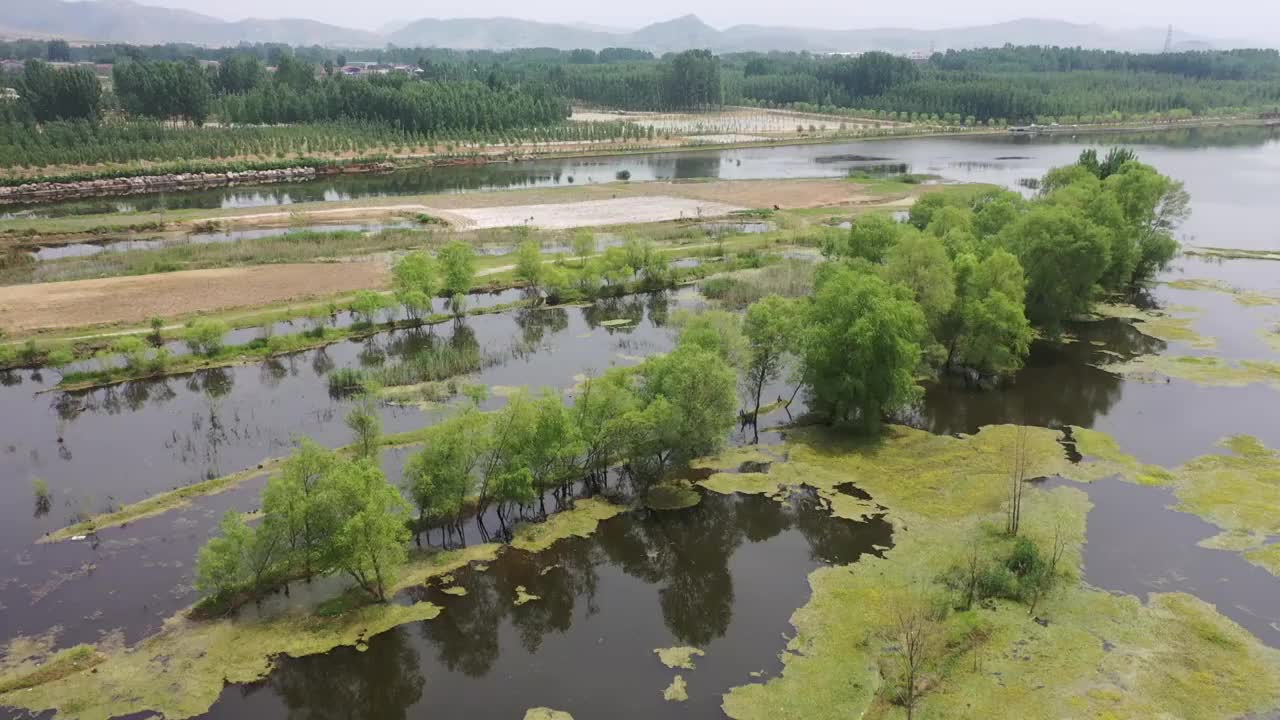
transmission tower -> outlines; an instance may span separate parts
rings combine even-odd
[[[1173,35],[1174,29],[1172,24],[1169,24],[1163,49],[1163,53],[1170,53],[1173,45]]]

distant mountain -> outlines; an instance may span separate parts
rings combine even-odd
[[[82,41],[106,41],[148,44],[183,42],[214,46],[236,45],[240,42],[281,42],[297,45],[318,45],[361,47],[380,47],[386,40],[373,33],[348,29],[304,19],[252,19],[230,22],[188,11],[140,4],[127,0],[100,0],[89,2],[70,2],[63,0],[5,0],[7,7],[0,22],[11,36],[53,36]]]
[[[213,46],[234,45],[243,41],[354,48],[381,47],[386,45],[498,50],[529,47],[580,48],[630,47],[659,53],[704,47],[718,52],[786,50],[820,52],[849,52],[877,50],[896,52],[1018,45],[1050,45],[1137,51],[1159,51],[1165,43],[1165,28],[1110,29],[1094,24],[1078,24],[1055,20],[1023,19],[995,24],[932,30],[893,28],[842,30],[750,25],[739,25],[718,31],[691,14],[628,32],[584,24],[558,24],[511,18],[426,19],[385,24],[378,33],[351,29],[303,19],[252,19],[230,22],[188,11],[145,5],[127,0],[4,0],[7,9],[0,17],[0,34],[11,37],[62,37],[72,40],[141,43],[187,42]],[[1255,46],[1259,43],[1216,40],[1175,31],[1175,48],[1200,49]]]

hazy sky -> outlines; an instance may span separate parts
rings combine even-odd
[[[346,26],[375,29],[389,22],[427,17],[483,17],[503,15],[552,22],[576,22],[630,28],[692,12],[720,29],[740,22],[833,28],[896,26],[927,28],[986,23],[1025,17],[1047,17],[1117,27],[1174,25],[1185,32],[1205,35],[1274,38],[1280,35],[1280,3],[1275,0],[1128,0],[1075,0],[1069,3],[1029,3],[1019,0],[917,0],[907,3],[844,3],[825,0],[752,1],[728,0],[647,0],[641,3],[603,2],[596,0],[472,0],[466,3],[425,3],[412,0],[139,0],[144,3],[184,8],[227,19],[290,17],[303,17]]]

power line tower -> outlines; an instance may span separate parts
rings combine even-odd
[[[1174,29],[1172,24],[1169,24],[1162,53],[1170,53],[1173,45],[1173,35]]]

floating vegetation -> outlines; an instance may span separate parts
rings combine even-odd
[[[1094,308],[1097,316],[1124,319],[1135,322],[1138,330],[1144,334],[1168,342],[1183,342],[1200,349],[1210,349],[1216,347],[1216,340],[1201,335],[1192,328],[1192,319],[1187,317],[1174,317],[1164,313],[1141,309],[1127,305],[1100,304]],[[1191,312],[1190,308],[1169,308],[1168,311]]]
[[[466,588],[458,586],[451,586],[443,589],[442,592],[449,595],[458,596],[464,596],[468,594]]]
[[[1090,588],[1080,581],[1078,571],[1089,500],[1079,489],[1029,487],[1026,493],[1020,537],[1041,545],[1062,537],[1061,579],[1030,616],[1022,603],[993,596],[968,610],[955,610],[936,618],[936,656],[922,672],[915,714],[930,717],[1177,717],[1228,718],[1270,711],[1280,705],[1280,651],[1269,648],[1200,600],[1185,594],[1152,594],[1147,602]],[[1007,554],[1014,541],[993,527],[1003,527],[1010,443],[1020,437],[1030,476],[1055,473],[1069,464],[1053,430],[999,426],[957,439],[894,426],[878,440],[837,439],[818,429],[798,432],[788,442],[789,461],[773,465],[770,474],[824,485],[827,477],[854,479],[898,518],[895,546],[882,557],[865,556],[850,566],[821,568],[810,575],[811,600],[791,617],[797,632],[783,655],[783,674],[767,682],[736,687],[724,697],[723,711],[740,720],[786,717],[833,719],[884,713],[897,701],[902,657],[896,640],[904,598],[917,591],[949,606],[954,600],[939,579],[974,553],[984,562]]]
[[[1147,382],[1166,381],[1170,378],[1184,380],[1207,386],[1226,387],[1239,387],[1255,384],[1266,384],[1280,390],[1280,362],[1264,360],[1244,360],[1234,363],[1212,356],[1186,356],[1144,355],[1125,361],[1100,365],[1100,369],[1135,380]]]
[[[577,499],[573,508],[554,514],[542,522],[522,524],[516,528],[511,543],[512,547],[529,552],[539,552],[548,548],[556,542],[569,537],[585,537],[594,532],[600,522],[618,515],[624,508],[599,498]]]
[[[1226,259],[1280,260],[1280,251],[1274,250],[1259,250],[1211,247],[1190,247],[1183,250],[1186,255]]]
[[[526,710],[523,720],[573,720],[573,717],[568,712],[560,711],[544,707],[537,707]]]
[[[700,502],[701,497],[695,488],[689,483],[680,481],[670,481],[656,484],[649,488],[644,497],[644,506],[654,510],[679,510],[695,506]]]
[[[41,662],[35,663],[26,658],[13,662],[6,662],[4,667],[0,668],[0,695],[33,687],[85,671],[103,662],[107,658],[92,646],[81,644],[50,655]],[[11,640],[10,647],[6,649],[5,660],[9,661],[15,657],[11,652],[14,644]]]
[[[606,320],[599,323],[602,327],[615,327],[628,326],[634,324],[635,320],[631,318],[618,318],[616,319]]]
[[[691,670],[695,669],[693,658],[705,655],[704,651],[696,647],[684,646],[677,646],[666,648],[658,648],[653,651],[667,668]]]
[[[687,687],[686,683],[681,675],[676,675],[671,683],[663,692],[664,699],[668,701],[679,702],[685,702],[688,698]]]
[[[525,586],[519,584],[515,589],[516,596],[514,600],[514,606],[520,606],[529,602],[542,599],[537,595],[528,592]]]
[[[1276,305],[1280,305],[1280,297],[1259,292],[1243,290],[1221,281],[1201,279],[1181,279],[1172,281],[1166,283],[1169,287],[1182,290],[1215,291],[1231,295],[1239,305],[1249,307]],[[1276,259],[1280,259],[1278,255]]]
[[[1221,528],[1223,532],[1199,543],[1202,547],[1242,553],[1249,560],[1280,576],[1280,545],[1267,545],[1271,536],[1280,535],[1280,514],[1275,513],[1280,504],[1280,451],[1268,448],[1255,438],[1247,436],[1232,436],[1219,442],[1229,453],[1200,456],[1173,470],[1143,464],[1121,450],[1115,440],[1101,432],[1072,428],[1077,450],[1087,458],[1085,462],[1071,468],[1063,474],[1073,479],[1088,481],[1112,475],[1137,483],[1170,486],[1179,501],[1176,510],[1196,515]]]

